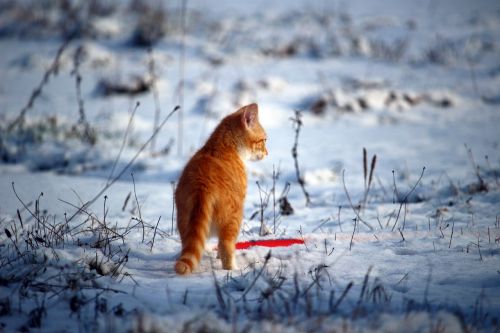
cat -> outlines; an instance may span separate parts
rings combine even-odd
[[[243,107],[237,111],[225,117],[215,129],[205,144],[187,163],[180,177],[175,193],[175,201],[177,209],[177,226],[180,234],[182,245],[182,250],[179,258],[175,265],[176,274],[183,275],[190,274],[197,268],[205,246],[205,242],[209,234],[218,236],[218,256],[222,262],[222,268],[226,270],[237,269],[235,258],[235,244],[238,236],[243,215],[244,201],[246,194],[247,178],[244,160],[262,160],[268,153],[266,147],[267,136],[258,119],[258,105],[254,103]]]

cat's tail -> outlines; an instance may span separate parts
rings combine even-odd
[[[207,198],[205,198],[201,196],[196,201],[187,225],[184,229],[183,242],[183,247],[180,257],[175,265],[175,270],[178,275],[186,275],[192,273],[199,263],[205,246],[205,242],[209,232],[211,211]]]

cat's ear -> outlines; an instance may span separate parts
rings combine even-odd
[[[255,102],[242,108],[242,121],[245,127],[248,128],[252,128],[258,120],[258,106]]]

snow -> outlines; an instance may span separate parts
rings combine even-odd
[[[385,1],[374,3],[363,1],[309,3],[303,0],[249,2],[220,1],[217,6],[200,1],[188,1],[184,72],[183,143],[178,145],[178,111],[161,128],[154,148],[140,149],[153,132],[156,106],[152,90],[137,95],[99,94],[99,82],[129,84],[133,77],[150,78],[151,57],[154,61],[161,120],[180,102],[180,4],[162,1],[168,19],[166,35],[149,50],[129,45],[138,16],[123,2],[110,15],[96,16],[89,34],[74,40],[63,53],[58,75],[52,76],[28,112],[22,129],[7,132],[8,125],[28,101],[61,45],[56,6],[34,12],[51,19],[44,25],[15,24],[22,10],[13,5],[0,13],[0,159],[0,327],[7,332],[22,330],[42,331],[275,332],[338,331],[355,332],[498,331],[500,307],[500,183],[498,91],[500,87],[500,4],[493,1]],[[287,238],[302,238],[306,244],[280,248],[254,247],[237,252],[238,271],[225,272],[216,256],[216,238],[209,239],[199,270],[189,277],[178,277],[172,269],[181,246],[173,217],[173,187],[184,165],[222,117],[249,102],[259,103],[260,120],[268,135],[268,155],[263,161],[247,164],[249,183],[240,240]],[[75,80],[73,55],[79,45],[83,46],[81,93],[88,122],[96,131],[98,142],[93,146],[82,140]],[[308,206],[297,178],[291,151],[295,134],[291,119],[299,108],[303,121],[298,140],[298,164],[312,201]],[[363,148],[367,151],[368,173],[372,156],[377,156],[372,183],[365,199]],[[280,214],[279,202],[285,197],[293,208],[293,215]],[[83,203],[91,201],[105,187],[104,193],[67,223]],[[124,137],[136,102],[140,102],[125,141]],[[139,151],[134,164],[125,168]]]

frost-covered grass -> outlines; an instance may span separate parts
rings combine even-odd
[[[71,2],[66,7],[10,1],[0,2],[0,111],[0,326],[4,331],[261,332],[453,332],[498,331],[500,307],[500,166],[498,131],[500,7],[496,3],[443,1],[426,4],[395,1],[310,4],[298,1],[218,2],[218,6],[188,0],[185,13],[180,2]],[[261,121],[268,134],[269,156],[261,162],[247,164],[249,183],[240,240],[287,238],[302,238],[305,244],[271,249],[258,247],[237,251],[238,271],[223,271],[214,251],[216,239],[210,239],[198,271],[190,277],[177,277],[172,269],[180,249],[173,208],[173,189],[184,164],[223,116],[250,101],[259,103]],[[161,124],[177,103],[183,107]],[[25,111],[25,116],[13,127],[13,120]],[[181,111],[183,133],[179,132]]]

